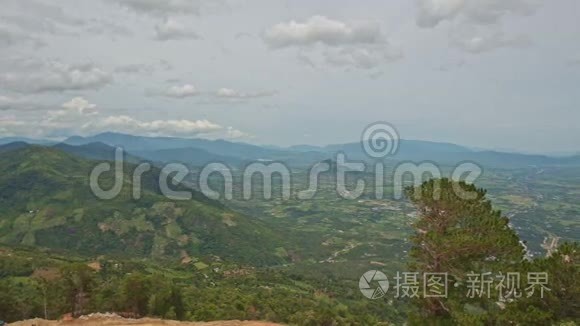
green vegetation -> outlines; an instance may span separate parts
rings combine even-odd
[[[375,324],[382,320],[404,320],[404,309],[384,302],[368,305],[353,291],[357,285],[340,279],[331,279],[306,276],[280,269],[259,269],[221,262],[212,262],[212,267],[200,270],[190,265],[169,265],[164,267],[151,261],[126,259],[121,261],[106,259],[86,261],[79,257],[61,256],[51,252],[43,252],[27,249],[4,249],[0,249],[0,264],[3,274],[0,280],[0,310],[4,319],[11,321],[35,317],[59,318],[62,314],[72,312],[77,315],[100,311],[110,311],[132,316],[148,316],[184,320],[255,319],[305,325],[330,325],[336,323],[353,325],[358,323]]]
[[[104,202],[93,195],[88,184],[90,171],[98,162],[89,161],[65,153],[59,150],[39,147],[27,147],[0,156],[0,209],[2,213],[0,225],[0,242],[8,244],[34,246],[73,251],[89,255],[106,254],[124,256],[131,255],[172,259],[178,259],[185,255],[207,257],[214,255],[230,260],[259,266],[278,263],[285,261],[275,251],[276,243],[280,243],[277,236],[260,222],[229,210],[218,202],[210,200],[198,192],[193,191],[193,200],[183,201],[171,201],[162,196],[158,189],[159,170],[143,174],[143,188],[141,200],[132,199],[132,172],[136,166],[126,165],[123,191],[116,198]],[[114,180],[111,173],[103,176],[101,181],[104,188]]]
[[[89,172],[98,162],[77,157],[56,149],[26,146],[0,155],[0,241],[5,247],[0,250],[0,309],[2,319],[11,321],[34,317],[58,318],[65,313],[79,314],[100,311],[112,311],[135,316],[151,316],[186,320],[257,319],[301,325],[373,325],[381,323],[440,324],[480,325],[497,324],[543,325],[578,320],[579,276],[579,245],[566,243],[550,249],[552,256],[530,259],[530,255],[545,256],[542,246],[545,237],[577,242],[580,183],[576,168],[488,170],[478,184],[489,191],[462,184],[463,188],[478,193],[474,199],[464,200],[454,195],[452,182],[445,180],[427,182],[419,188],[410,190],[408,199],[392,200],[392,184],[384,185],[385,199],[377,199],[371,190],[355,200],[345,200],[337,195],[333,177],[322,176],[316,196],[310,200],[281,200],[277,188],[271,201],[260,199],[260,188],[251,201],[241,200],[240,187],[234,187],[234,201],[212,201],[193,189],[193,200],[172,202],[160,194],[157,184],[159,169],[144,174],[142,198],[137,201],[131,197],[133,164],[126,164],[123,192],[111,201],[101,201],[92,194],[88,185]],[[367,300],[359,291],[359,279],[364,272],[375,269],[387,274],[392,282],[397,271],[447,271],[460,282],[455,293],[445,300],[417,300],[394,298],[392,291],[379,300]],[[511,271],[523,273],[545,271],[550,275],[550,289],[542,300],[532,296],[501,304],[492,299],[465,297],[465,274],[472,271],[497,273]],[[308,170],[300,170],[293,175],[294,189],[301,190],[308,188]],[[104,188],[113,182],[112,174],[105,174],[101,182]],[[372,185],[373,175],[359,172],[358,177]],[[216,188],[220,187],[219,180],[211,180]],[[530,251],[525,253],[520,237]]]
[[[501,216],[501,212],[492,209],[491,202],[486,199],[486,191],[461,182],[454,182],[447,179],[438,179],[425,182],[420,187],[408,189],[408,196],[420,212],[420,217],[414,224],[415,231],[409,269],[423,273],[447,273],[449,296],[414,299],[415,310],[410,319],[413,324],[421,324],[425,319],[433,323],[467,325],[513,324],[542,325],[580,319],[579,301],[580,295],[580,280],[571,275],[580,275],[580,247],[576,244],[563,244],[553,257],[528,261],[524,260],[523,251],[516,233],[508,227],[508,219]],[[546,297],[524,295],[520,297],[514,292],[505,297],[500,288],[494,287],[485,288],[480,281],[474,289],[490,293],[482,296],[466,296],[469,287],[473,288],[468,275],[474,271],[496,275],[502,271],[530,277],[529,273],[541,272],[552,278],[550,284],[555,290],[546,290]]]

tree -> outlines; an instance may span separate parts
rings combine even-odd
[[[406,194],[418,210],[419,216],[414,225],[415,233],[411,238],[412,244],[410,270],[421,273],[434,273],[440,275],[447,274],[445,288],[449,289],[446,297],[421,298],[414,301],[417,312],[415,318],[444,321],[452,321],[457,324],[484,322],[493,319],[499,309],[494,300],[486,297],[466,298],[467,286],[467,275],[471,273],[494,273],[516,268],[522,262],[524,251],[515,232],[509,228],[508,219],[502,216],[501,212],[493,209],[490,201],[486,199],[486,191],[465,183],[452,181],[444,178],[430,180],[415,188],[408,188]]]
[[[168,319],[177,319],[182,320],[185,316],[185,310],[182,291],[179,287],[175,285],[171,279],[165,278],[162,275],[156,274],[151,276],[152,284],[152,289],[150,299],[149,297],[148,314]]]
[[[79,316],[85,313],[89,302],[93,287],[94,287],[96,282],[94,272],[91,268],[84,264],[80,263],[63,266],[61,270],[61,279],[66,297],[67,297],[69,306],[74,316]]]
[[[138,272],[129,274],[124,278],[122,286],[122,301],[124,304],[125,308],[140,316],[144,316],[148,314],[149,297],[151,292],[152,284],[151,278]]]
[[[36,288],[27,281],[21,281],[13,279],[0,279],[0,319],[10,322],[29,318],[36,315],[41,312],[40,296]]]
[[[547,289],[542,296],[534,295],[529,297],[524,296],[506,307],[499,317],[502,324],[516,324],[537,325],[554,324],[563,322],[580,320],[580,245],[576,243],[564,243],[549,257],[544,257],[522,263],[520,271],[523,276],[530,272],[543,272],[548,276]]]

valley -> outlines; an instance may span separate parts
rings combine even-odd
[[[5,145],[8,149],[0,154],[0,165],[5,172],[0,178],[0,241],[3,246],[0,256],[6,294],[21,291],[34,295],[36,283],[46,279],[43,275],[57,275],[68,266],[88,266],[95,274],[90,278],[98,285],[91,290],[95,296],[118,292],[119,300],[128,300],[132,274],[137,273],[141,282],[154,290],[154,279],[179,287],[177,305],[188,307],[176,317],[192,320],[262,319],[278,322],[307,324],[302,321],[342,318],[344,322],[365,320],[403,322],[409,300],[393,300],[392,294],[379,301],[365,300],[358,291],[358,279],[365,271],[377,269],[391,276],[407,270],[413,225],[417,218],[416,209],[406,198],[394,199],[392,181],[383,185],[383,198],[377,198],[372,186],[356,199],[345,199],[336,192],[336,179],[331,173],[321,174],[314,198],[302,200],[295,195],[309,186],[309,169],[305,164],[288,163],[292,171],[292,197],[282,199],[281,178],[273,177],[272,199],[263,199],[261,179],[254,183],[253,196],[248,200],[243,199],[241,184],[233,183],[233,200],[211,200],[196,189],[196,174],[203,168],[182,160],[194,171],[189,181],[176,187],[192,192],[193,200],[173,201],[163,197],[157,184],[163,161],[149,174],[144,174],[142,199],[131,198],[131,187],[126,187],[115,199],[103,202],[90,193],[88,177],[91,168],[101,160],[114,157],[111,145],[75,145],[48,147],[33,145]],[[492,203],[510,218],[510,225],[524,242],[529,259],[546,256],[546,248],[554,250],[547,241],[580,241],[577,194],[580,194],[580,167],[567,165],[560,166],[495,168],[486,169],[476,184],[487,189]],[[30,316],[43,311],[40,295],[32,306],[16,304],[14,313]],[[347,189],[353,189],[358,178],[371,185],[375,182],[373,173],[363,172],[347,177]],[[112,311],[136,310],[120,301],[101,306],[96,302],[93,309]],[[159,308],[158,316],[174,317],[178,306]],[[212,189],[223,189],[223,179],[217,174],[209,180]],[[63,307],[55,302],[49,310],[49,317],[56,318]],[[130,172],[138,162],[136,154],[128,153],[134,158],[126,163],[126,170]],[[388,160],[386,176],[390,175],[397,162]],[[113,185],[111,173],[104,175],[103,185]],[[241,177],[239,166],[232,165],[234,180]],[[133,180],[126,176],[122,182],[131,185]],[[328,157],[328,153],[317,153],[310,156]],[[442,165],[442,171],[448,171],[452,166]],[[410,186],[411,179],[403,179]],[[147,308],[138,308],[144,314]]]

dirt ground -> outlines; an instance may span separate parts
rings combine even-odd
[[[203,322],[184,322],[146,318],[140,319],[130,319],[117,316],[83,316],[77,319],[63,321],[56,321],[40,319],[34,319],[7,324],[10,326],[93,326],[108,325],[112,326],[123,325],[150,326],[234,326],[279,326],[282,324],[254,321],[225,321]]]

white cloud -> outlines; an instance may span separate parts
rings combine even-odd
[[[42,38],[48,35],[60,35],[78,31],[79,27],[86,25],[84,21],[65,12],[62,7],[35,0],[1,0],[0,23],[0,45],[5,46],[12,46],[16,44],[25,43],[40,46],[46,45]]]
[[[112,75],[98,67],[91,64],[71,65],[53,61],[49,62],[28,62],[23,65],[10,67],[11,71],[0,73],[0,82],[5,89],[23,93],[60,92],[70,90],[80,90],[99,89],[112,82]]]
[[[194,86],[190,84],[185,84],[183,85],[171,86],[170,88],[161,91],[157,90],[147,90],[146,94],[150,96],[159,96],[177,99],[183,99],[196,96],[202,96],[209,101],[206,103],[212,103],[223,100],[234,101],[242,101],[257,98],[272,96],[278,92],[272,91],[245,92],[229,88],[221,88],[214,92],[201,92]]]
[[[371,69],[386,63],[394,61],[402,57],[402,53],[388,46],[380,45],[371,45],[367,46],[353,46],[336,49],[327,49],[324,54],[326,62],[330,65],[347,67],[351,66],[361,69]]]
[[[382,37],[378,23],[365,21],[365,22],[346,23],[341,21],[333,20],[323,16],[313,16],[304,22],[297,22],[293,20],[286,23],[280,23],[266,30],[263,36],[266,43],[272,47],[277,48],[293,46],[310,45],[318,43],[329,45],[354,44],[361,43],[375,43],[381,40]]]
[[[0,111],[25,111],[29,112],[36,111],[42,111],[47,109],[46,105],[35,103],[25,98],[17,98],[6,96],[0,95]]]
[[[165,71],[172,70],[173,68],[170,63],[164,60],[158,60],[157,62],[145,63],[136,63],[120,64],[115,67],[114,71],[118,73],[127,74],[141,74],[150,75],[159,71]]]
[[[69,111],[67,115],[57,115],[51,114],[41,117],[32,117],[0,116],[0,135],[7,136],[48,137],[78,135],[86,135],[109,131],[138,135],[191,137],[211,135],[223,135],[222,137],[239,138],[248,135],[235,129],[225,129],[219,125],[207,120],[161,120],[143,121],[126,115],[112,116],[101,118],[95,118],[95,116],[74,114],[74,111]]]
[[[230,126],[226,128],[225,137],[227,139],[249,139],[254,137],[252,135],[241,131]]]
[[[84,31],[94,34],[109,35],[113,38],[120,36],[132,36],[132,31],[126,27],[118,24],[116,20],[108,15],[102,15],[101,17],[88,19],[81,14],[77,9],[70,10],[63,2],[51,1],[55,4],[49,4],[50,1],[22,0],[2,0],[2,10],[0,13],[0,22],[25,36],[36,45],[47,45],[41,39],[55,35],[64,36],[75,36]],[[2,32],[0,26],[0,40]]]
[[[176,40],[195,39],[199,39],[199,36],[195,32],[188,29],[176,20],[170,19],[166,19],[163,23],[155,26],[155,32],[154,39],[161,41]]]
[[[53,135],[66,133],[73,130],[78,130],[79,126],[95,119],[98,113],[96,105],[89,102],[85,99],[81,97],[76,97],[64,103],[63,103],[60,109],[56,110],[46,105],[36,104],[22,100],[13,100],[10,102],[18,102],[18,107],[25,108],[29,110],[23,113],[22,110],[14,111],[22,113],[7,119],[0,119],[0,134],[7,135],[41,137],[50,137]],[[0,102],[4,100],[0,97]]]
[[[86,29],[87,32],[98,35],[109,36],[113,39],[115,39],[118,37],[129,37],[134,36],[134,32],[128,26],[121,25],[114,21],[109,21],[101,18],[99,19],[92,19]]]
[[[11,110],[15,109],[18,104],[19,106],[21,102],[13,98],[5,96],[0,95],[0,110],[4,111],[9,110]]]
[[[86,132],[111,131],[135,134],[141,134],[161,136],[193,136],[201,134],[214,132],[224,129],[219,125],[207,120],[163,120],[143,121],[124,115],[119,116],[110,116],[96,122],[90,121],[80,128]]]
[[[186,85],[178,86],[173,86],[171,87],[163,93],[161,95],[166,97],[177,98],[181,99],[185,98],[199,95],[198,91],[193,85],[189,84],[184,84]]]
[[[158,120],[145,121],[126,115],[103,116],[99,115],[98,106],[81,97],[75,97],[61,105],[61,109],[36,112],[32,114],[14,112],[16,115],[0,115],[0,135],[31,136],[39,137],[66,136],[75,134],[84,135],[107,131],[111,131],[135,134],[158,136],[183,136],[188,137],[209,134],[221,134],[228,137],[246,137],[245,133],[232,128],[225,128],[206,119],[195,120],[179,119]],[[0,96],[0,109],[13,107],[17,100],[4,96]]]
[[[446,20],[450,21],[461,18],[463,21],[478,24],[491,24],[497,22],[507,15],[528,15],[533,14],[538,7],[540,2],[539,0],[417,0],[418,9],[417,16],[417,24],[421,27],[434,27],[441,22]]]
[[[5,26],[0,25],[0,45],[5,46],[9,46],[26,41],[28,37],[23,33],[18,32],[11,29]]]
[[[152,74],[155,70],[155,69],[152,65],[142,64],[137,64],[139,63],[135,64],[120,65],[115,68],[115,72],[123,73],[128,74]]]
[[[5,25],[5,28],[9,26],[14,29],[17,29],[24,32],[25,30],[28,34],[35,33],[49,33],[54,34],[58,31],[56,24],[47,19],[43,20],[36,19],[38,17],[28,16],[32,13],[28,12],[21,12],[15,13],[4,14],[1,18],[2,23]]]
[[[316,67],[317,49],[322,49],[322,62],[328,65],[342,67],[351,67],[359,69],[371,69],[403,57],[401,51],[392,46],[382,32],[378,23],[373,21],[344,22],[321,16],[313,16],[304,22],[291,21],[286,23],[280,23],[266,30],[263,35],[264,41],[272,48],[297,47],[302,50],[307,49],[313,49],[310,53],[298,52],[297,57],[298,61],[302,62],[312,67]]]
[[[5,25],[0,24],[0,46],[7,47],[25,43],[30,44],[37,46],[41,46],[45,44],[39,38],[31,36],[30,34],[23,31],[17,28],[12,27]]]
[[[482,24],[488,24],[498,22],[503,16],[510,15],[514,15],[527,16],[533,14],[539,6],[540,1],[536,0],[480,0],[467,2],[466,14],[470,20]]]
[[[271,96],[275,94],[276,93],[272,91],[268,91],[249,93],[243,92],[235,90],[228,88],[222,88],[217,91],[215,95],[220,98],[233,99],[246,99],[264,97]]]
[[[0,111],[39,111],[46,112],[50,116],[63,116],[72,113],[82,115],[92,115],[98,113],[98,110],[96,105],[88,101],[82,97],[75,97],[68,101],[62,104],[60,110],[54,110],[54,106],[52,106],[45,104],[36,103],[25,98],[17,98],[0,95]]]
[[[139,13],[157,16],[165,16],[171,14],[173,15],[178,14],[199,14],[200,8],[200,0],[121,0],[109,0]]]
[[[0,136],[57,137],[75,135],[85,135],[108,131],[120,132],[139,135],[162,136],[178,136],[185,137],[204,136],[228,138],[247,138],[251,136],[232,127],[225,128],[215,123],[205,119],[194,120],[180,119],[169,119],[165,120],[157,119],[147,121],[138,119],[127,115],[100,116],[97,105],[82,97],[75,97],[62,104],[59,110],[48,110],[32,111],[26,112],[16,111],[10,115],[0,115]],[[16,104],[23,106],[24,101],[0,95],[0,111],[13,110]],[[35,106],[30,103],[30,107],[41,108]]]
[[[43,119],[45,123],[49,123],[54,128],[72,128],[86,122],[86,120],[92,118],[99,113],[96,105],[91,103],[82,97],[76,97],[62,104],[62,109],[58,110],[49,110]]]
[[[419,0],[417,3],[418,7],[417,24],[422,27],[433,27],[443,20],[453,19],[465,6],[465,0]]]
[[[463,51],[476,54],[492,51],[501,48],[523,48],[531,45],[531,40],[526,35],[510,36],[503,33],[501,21],[508,16],[527,16],[532,14],[539,8],[540,0],[417,0],[418,9],[416,21],[418,26],[426,28],[432,28],[444,21],[452,22],[450,40],[451,45]]]
[[[297,62],[304,64],[314,69],[318,68],[317,67],[317,66],[313,59],[305,53],[300,51],[297,55],[296,58]]]
[[[41,31],[45,28],[50,28],[49,32],[54,32],[55,24],[77,27],[83,25],[84,21],[81,19],[68,14],[62,7],[44,2],[35,0],[28,0],[24,1],[20,0],[2,0],[2,14],[5,16],[13,16],[17,15],[22,18],[16,19],[8,19],[22,27],[31,31]],[[34,17],[38,19],[35,22],[32,18]],[[42,20],[37,18],[42,16]]]
[[[9,117],[0,117],[0,135],[5,137],[14,136],[40,137],[44,135],[42,130],[41,130],[40,126],[36,126],[35,128],[31,129],[30,124],[35,122],[23,121],[25,120],[21,119],[11,116]]]
[[[489,52],[501,48],[523,48],[531,46],[532,42],[529,38],[523,35],[513,37],[509,37],[498,31],[485,31],[473,32],[468,28],[466,28],[452,34],[451,39],[452,45],[466,52],[477,54],[478,53]]]
[[[93,104],[88,101],[82,97],[76,97],[65,103],[61,106],[65,109],[72,110],[82,114],[92,114],[97,113],[97,108],[96,104]]]
[[[11,97],[5,96],[0,95],[0,110],[4,111],[8,110],[12,110],[14,108],[14,104],[18,102],[17,101]]]

